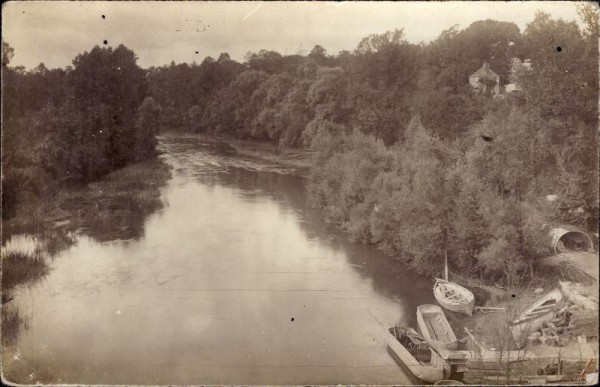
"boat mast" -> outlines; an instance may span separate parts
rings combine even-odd
[[[448,281],[448,267],[447,256],[447,252],[446,248],[444,252],[445,254],[445,280]]]

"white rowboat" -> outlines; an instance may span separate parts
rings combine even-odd
[[[404,366],[415,376],[424,382],[433,383],[440,380],[443,380],[450,375],[450,367],[431,347],[418,333],[411,328],[407,327],[396,327],[388,328],[387,346],[390,353],[396,362]]]
[[[465,314],[472,316],[475,299],[473,293],[467,289],[455,283],[440,279],[436,279],[433,290],[434,290],[434,295],[438,303],[445,308],[451,311]]]
[[[417,306],[417,320],[418,326],[424,339],[436,350],[455,350],[458,346],[458,342],[456,337],[442,310],[439,306],[430,304]]]

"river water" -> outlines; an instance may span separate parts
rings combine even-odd
[[[18,383],[32,383],[38,380],[54,383],[100,384],[407,384],[415,382],[386,352],[385,328],[396,323],[416,325],[415,306],[433,301],[431,281],[411,273],[373,247],[351,243],[337,227],[323,222],[318,212],[306,207],[303,180],[287,168],[216,153],[194,137],[166,136],[159,139],[164,158],[173,168],[173,177],[162,191],[163,209],[146,218],[140,239],[99,243],[89,237],[78,237],[76,243],[53,258],[51,274],[29,287],[15,290],[13,303],[26,323],[16,342],[11,361],[4,360],[5,374],[26,364],[34,370]]]

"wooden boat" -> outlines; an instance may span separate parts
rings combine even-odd
[[[450,367],[431,347],[416,331],[408,327],[396,326],[388,329],[387,346],[392,356],[397,363],[404,366],[416,377],[425,382],[432,383],[447,378],[450,373]]]
[[[563,298],[562,292],[558,289],[553,289],[553,290],[544,295],[523,311],[519,315],[516,319],[509,323],[513,336],[518,344],[523,344],[523,339],[536,330],[545,322],[550,320],[554,317],[554,313],[557,305]]]
[[[440,305],[449,310],[454,312],[463,313],[472,316],[475,299],[473,293],[467,289],[455,283],[440,279],[436,279],[433,290],[435,298]]]
[[[426,304],[417,307],[417,318],[418,326],[424,339],[436,350],[455,350],[458,346],[458,342],[456,337],[441,308],[436,305]]]

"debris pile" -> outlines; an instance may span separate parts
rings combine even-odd
[[[575,304],[570,306],[564,306],[556,313],[554,318],[551,320],[543,322],[542,325],[528,336],[528,341],[530,345],[540,344],[554,346],[563,346],[572,335],[575,322],[573,318],[573,312],[577,307]]]
[[[598,317],[584,310],[580,306],[571,304],[562,306],[556,313],[554,318],[548,321],[543,322],[541,326],[529,335],[527,339],[530,345],[539,344],[553,346],[563,346],[576,339],[580,341],[586,342],[590,339],[598,336]]]

